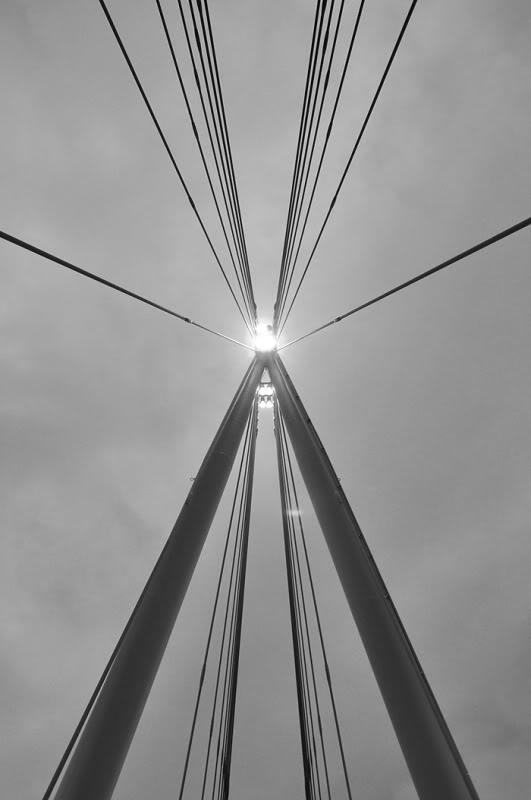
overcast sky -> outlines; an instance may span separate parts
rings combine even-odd
[[[527,800],[531,783],[530,376],[530,233],[526,231],[285,352],[285,361],[341,479],[482,799]],[[19,800],[39,799],[186,496],[193,478],[252,354],[192,328],[1,242],[1,395],[0,795]],[[530,215],[531,6],[527,0],[421,0],[285,331],[289,339]],[[108,28],[98,2],[2,0],[0,7],[1,154],[1,228],[237,338],[246,336],[239,316]],[[212,0],[211,11],[257,302],[262,319],[270,319],[276,286],[314,10],[312,0]],[[303,789],[271,413],[261,411],[235,734],[231,797],[236,800],[302,799]],[[225,500],[210,534],[115,795],[118,800],[176,798],[228,512]],[[412,785],[303,487],[301,497],[355,798],[366,800],[414,800]],[[226,264],[226,253],[153,2],[113,0],[109,5]],[[368,0],[305,245],[311,246],[409,4],[408,0]],[[166,3],[179,56],[187,63],[174,3]],[[347,0],[341,54],[358,5]],[[198,759],[187,796],[196,796]],[[336,798],[346,796],[335,765]]]

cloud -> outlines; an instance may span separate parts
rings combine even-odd
[[[528,653],[529,601],[529,282],[528,233],[524,233],[285,352],[285,361],[345,488],[483,800],[523,800],[529,785]],[[173,523],[221,418],[249,361],[249,354],[2,243],[0,513],[2,525],[0,663],[3,714],[1,794],[25,799],[41,794]],[[420,3],[285,330],[290,339],[528,215],[529,3],[472,2]],[[246,336],[233,303],[97,5],[7,3],[2,4],[0,68],[4,90],[2,228],[237,338]],[[259,314],[270,315],[278,273],[314,9],[310,4],[255,2],[211,8]],[[264,410],[260,422],[231,797],[293,796],[303,789],[271,415]],[[353,788],[365,800],[414,798],[413,789],[303,486],[299,506],[307,533]],[[185,750],[230,500],[225,497],[202,556],[116,793],[116,798],[174,797]],[[118,23],[164,124],[215,246],[227,262],[221,233],[153,8],[138,2],[115,8]],[[308,254],[408,4],[367,4],[302,255]],[[346,796],[331,735],[334,796]],[[190,793],[200,778],[200,756],[196,755]],[[180,46],[176,10],[167,9]],[[345,4],[351,25],[356,6]],[[204,742],[207,702],[199,739]]]

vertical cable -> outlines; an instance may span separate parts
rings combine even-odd
[[[243,445],[229,521],[215,597],[201,672],[191,728],[179,794],[179,800],[182,800],[196,724],[203,687],[217,609],[224,572],[230,537],[240,485],[244,463],[248,452],[249,436],[253,417],[250,415]]]

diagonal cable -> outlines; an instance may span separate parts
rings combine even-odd
[[[226,113],[216,52],[214,42],[211,19],[209,9],[208,0],[203,0],[208,30],[208,37],[212,54],[215,78],[215,84],[219,98],[221,112],[222,130],[224,131],[229,167],[236,206],[238,220],[238,224],[244,253],[244,262],[247,282],[249,290],[250,298],[255,314],[255,322],[256,320],[256,306],[252,284],[248,254],[238,193],[233,159],[229,136]],[[199,11],[201,16],[202,6],[201,0],[198,0]]]
[[[206,128],[215,168],[221,191],[223,203],[228,220],[231,234],[234,244],[236,256],[241,268],[241,248],[234,223],[233,206],[231,202],[230,191],[227,183],[225,166],[220,148],[219,139],[209,85],[207,79],[202,48],[200,47],[199,32],[195,23],[194,30],[194,36],[197,46],[207,97],[206,103],[197,65],[187,21],[184,11],[182,0],[178,0],[178,5],[197,91]],[[246,304],[246,296],[240,281],[240,290]],[[250,320],[252,320],[251,308],[247,308]],[[195,22],[194,16],[191,23]]]
[[[310,213],[315,195],[317,186],[321,173],[324,160],[327,150],[346,76],[353,48],[357,35],[365,0],[361,0],[355,22],[343,68],[337,92],[328,124],[318,165],[314,178],[309,200],[301,230],[297,247],[293,260],[290,279],[285,291],[285,300],[288,294],[295,271],[303,239],[305,234]]]
[[[302,661],[300,651],[300,638],[297,621],[295,592],[290,547],[290,519],[288,511],[289,507],[287,496],[285,464],[284,460],[278,406],[275,400],[275,433],[277,444],[277,455],[282,516],[284,545],[290,614],[292,640],[298,707],[305,790],[305,800],[314,800],[315,792],[310,751],[311,747],[310,743],[307,708],[305,700],[304,685],[302,670]]]
[[[418,0],[413,0],[407,14],[380,81],[348,160],[321,227],[290,304],[280,328],[279,335],[281,334],[284,327],[290,314],[321,238],[343,185],[350,167],[379,97],[410,21]]]
[[[197,90],[206,127],[213,158],[232,237],[234,242],[236,256],[239,263],[244,289],[240,287],[246,303],[252,327],[254,327],[255,312],[246,281],[244,249],[239,229],[234,195],[229,177],[229,167],[224,142],[220,116],[217,112],[220,103],[216,104],[217,96],[213,83],[212,60],[206,34],[201,39],[200,28],[204,33],[204,26],[199,26],[192,2],[188,2],[194,38],[206,95],[206,103],[192,44],[189,28],[183,6],[183,0],[177,0]]]
[[[247,457],[249,438],[253,416],[250,415],[244,440],[230,515],[220,569],[213,607],[199,682],[192,722],[179,794],[179,800],[182,800],[188,769],[192,745],[194,737],[199,707],[203,688],[215,621],[228,551],[230,536],[233,529],[233,524],[244,464]]]
[[[99,0],[101,6],[110,27],[118,44],[148,111],[167,152],[189,202],[196,217],[233,298],[248,330],[252,334],[236,296],[206,228],[192,198],[173,154],[156,116],[140,81],[104,0]]]
[[[439,264],[400,284],[326,323],[296,339],[278,348],[279,351],[305,339],[353,315],[366,308],[379,302],[392,295],[397,293],[410,286],[474,254],[531,225],[531,216],[506,229]]]
[[[256,309],[250,285],[250,276],[246,262],[246,248],[243,236],[243,227],[237,213],[239,205],[235,188],[235,180],[231,180],[231,170],[229,154],[227,147],[228,133],[223,125],[220,97],[214,72],[214,56],[211,51],[210,38],[213,46],[213,37],[207,38],[205,23],[202,7],[199,3],[199,22],[191,0],[189,0],[189,8],[193,30],[193,36],[199,57],[200,68],[206,93],[206,103],[197,66],[182,0],[177,0],[195,80],[222,195],[223,200],[235,246],[236,255],[240,265],[241,278],[245,291],[240,287],[251,321],[251,326],[255,327],[256,317]]]
[[[330,4],[320,56],[316,82],[312,103],[307,134],[304,149],[299,177],[299,183],[295,198],[295,210],[293,216],[291,228],[288,238],[286,256],[286,283],[278,314],[280,318],[292,277],[292,261],[293,249],[296,241],[302,210],[305,203],[307,186],[311,170],[325,102],[329,85],[330,72],[336,48],[338,35],[344,7],[344,0],[341,0],[340,10],[336,19],[332,45],[326,68],[325,63],[334,9],[334,0]],[[317,110],[317,117],[314,125],[314,121]],[[319,93],[321,96],[318,107]]]
[[[326,67],[325,60],[331,27],[334,5],[332,0],[330,7],[320,60],[317,78],[317,87],[314,95],[310,117],[309,132],[305,146],[305,152],[302,162],[302,167],[299,185],[298,195],[296,199],[297,211],[294,217],[286,259],[287,270],[292,271],[291,262],[302,210],[304,206],[305,197],[323,112],[328,89],[332,65],[336,49],[339,31],[343,14],[345,0],[341,0],[339,11],[336,19],[332,43]],[[323,86],[315,126],[313,122],[315,115],[323,71],[324,70]],[[289,291],[289,282],[285,290]]]
[[[241,283],[232,248],[229,242],[226,226],[222,215],[217,196],[214,189],[212,179],[198,131],[180,69],[166,19],[160,0],[156,0],[157,7],[166,39],[174,66],[189,118],[196,143],[198,147],[203,166],[219,220],[240,291],[245,302],[246,298]]]
[[[322,27],[325,12],[326,0],[317,0],[312,35],[301,114],[291,186],[286,225],[277,292],[274,308],[274,320],[276,325],[280,300],[283,294],[286,278],[286,259],[289,233],[292,223],[296,188],[299,178],[301,153],[304,143],[309,109],[317,59],[317,53],[320,44]]]
[[[324,740],[319,699],[317,689],[314,663],[310,635],[299,553],[295,528],[294,515],[289,518],[291,525],[291,546],[293,563],[295,567],[295,576],[297,589],[299,610],[300,623],[301,631],[301,637],[306,636],[308,656],[317,722],[328,797],[331,800],[328,764]],[[286,431],[281,412],[279,410],[279,417],[287,493],[289,508],[295,510],[299,508],[289,454]],[[299,514],[298,516],[300,529],[302,532],[302,522]],[[314,742],[315,759],[317,764],[317,749]],[[304,632],[301,626],[304,622]]]
[[[223,625],[211,717],[210,721],[208,742],[203,775],[201,798],[205,796],[215,720],[218,703],[220,685],[223,683],[220,717],[220,732],[226,716],[227,678],[233,653],[235,622],[237,600],[242,573],[242,561],[244,557],[245,544],[244,540],[248,532],[248,513],[250,513],[250,497],[252,490],[252,478],[251,473],[254,467],[254,452],[256,436],[256,409],[254,404],[250,416],[250,433],[245,462],[245,466],[236,525],[236,531]],[[220,737],[218,734],[218,743],[216,763],[212,791],[215,791],[220,749]],[[222,674],[223,668],[225,673],[222,681]],[[228,645],[225,650],[225,641]]]
[[[212,797],[216,795],[216,775],[219,765],[217,797],[221,800],[227,800],[229,787],[238,676],[244,598],[252,496],[257,426],[257,407],[255,399],[251,413],[251,436],[244,487],[242,491],[242,500],[238,522],[238,528],[240,532],[240,547],[232,613],[229,652],[227,664],[218,738],[218,745]]]
[[[326,676],[340,753],[343,772],[349,800],[352,800],[352,796],[342,737],[331,676],[318,607],[304,530],[300,513],[298,517],[300,536],[303,547],[304,556],[312,598]],[[295,509],[300,509],[293,470],[284,421],[280,416],[285,450],[287,467],[289,471]]]
[[[230,624],[229,637],[227,641],[227,633],[230,618],[232,623],[233,616],[231,610],[234,606],[235,589],[240,562],[241,550],[240,522],[242,511],[242,499],[240,499],[239,509],[229,582],[227,593],[223,626],[212,708],[204,770],[201,795],[201,800],[204,800],[206,788],[216,713],[223,666],[223,658],[225,651],[225,642],[228,641],[227,647],[227,664],[230,651],[230,643],[232,636],[232,624]],[[248,461],[249,456],[247,452],[244,482],[247,480]],[[223,711],[223,706],[219,715],[222,717]]]
[[[180,314],[169,308],[161,305],[125,288],[121,286],[73,264],[63,259],[2,231],[0,231],[0,238],[68,269],[94,281],[176,318],[195,327],[199,328],[216,336],[232,342],[252,351],[254,349],[250,346],[198,323],[185,316]]]

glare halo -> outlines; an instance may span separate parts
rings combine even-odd
[[[264,323],[259,323],[256,329],[256,333],[254,339],[254,347],[257,352],[271,352],[277,349],[277,341],[271,325]]]

